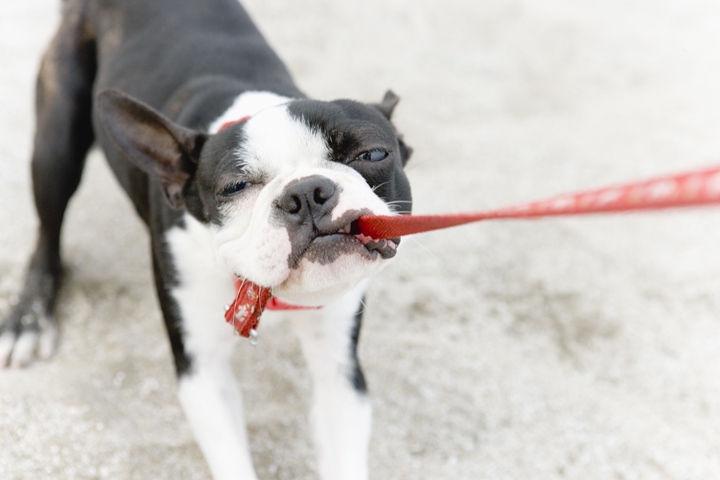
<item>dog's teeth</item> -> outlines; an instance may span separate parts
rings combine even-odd
[[[368,237],[362,234],[359,234],[355,236],[363,245],[367,244],[370,240],[371,241],[370,237]]]
[[[350,234],[351,232],[351,226],[352,225],[348,224],[344,226],[342,230],[343,230],[345,234]]]

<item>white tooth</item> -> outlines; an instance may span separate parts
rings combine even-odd
[[[346,234],[350,234],[351,232],[351,228],[350,224],[346,224],[343,229]]]

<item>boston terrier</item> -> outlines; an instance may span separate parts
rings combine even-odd
[[[0,366],[21,367],[53,353],[57,332],[53,309],[61,279],[60,232],[66,205],[78,186],[88,149],[96,142],[151,233],[153,266],[157,292],[177,370],[179,401],[215,479],[256,479],[246,437],[240,394],[228,361],[239,338],[224,320],[224,308],[235,297],[234,280],[238,278],[269,288],[276,299],[289,305],[319,307],[285,313],[298,335],[315,386],[311,420],[318,453],[320,477],[326,480],[366,479],[371,408],[356,352],[362,314],[362,300],[369,277],[380,271],[397,252],[397,240],[377,241],[356,234],[353,223],[363,214],[391,215],[411,210],[411,191],[403,170],[411,152],[389,120],[399,99],[389,91],[378,105],[345,100],[327,102],[308,99],[295,85],[288,72],[236,0],[64,0],[61,24],[42,61],[37,84],[37,123],[32,161],[34,197],[40,221],[37,246],[29,265],[21,297],[0,329]]]

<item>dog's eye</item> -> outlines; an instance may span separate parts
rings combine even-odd
[[[383,160],[388,157],[389,154],[390,153],[384,150],[377,149],[368,151],[362,153],[356,157],[356,160],[360,160],[373,162],[377,162]]]
[[[219,195],[227,197],[232,196],[240,192],[245,189],[251,185],[249,182],[243,181],[239,181],[230,184],[224,187],[219,193]]]

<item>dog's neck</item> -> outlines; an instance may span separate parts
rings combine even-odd
[[[194,79],[180,87],[160,108],[169,118],[186,127],[206,131],[210,133],[217,133],[221,125],[225,122],[256,114],[260,111],[292,100],[306,97],[301,91],[295,90],[284,94],[252,87],[236,80],[223,77],[208,76]]]

